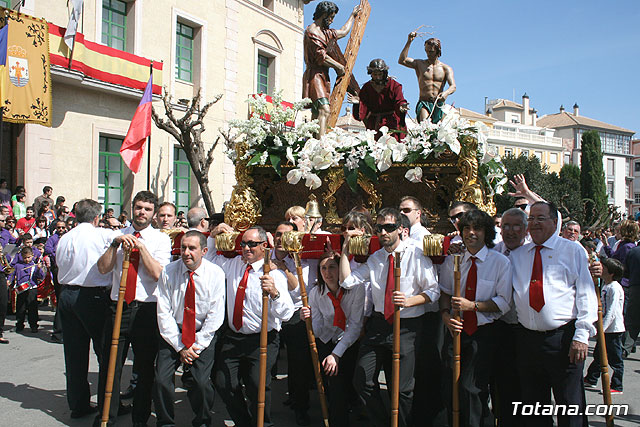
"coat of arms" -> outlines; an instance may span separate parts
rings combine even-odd
[[[20,87],[27,85],[29,78],[29,70],[28,66],[27,53],[25,49],[19,46],[14,45],[7,48],[7,65],[9,72],[9,76],[10,80],[15,86]]]

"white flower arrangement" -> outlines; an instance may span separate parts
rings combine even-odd
[[[426,121],[418,124],[408,123],[405,137],[399,142],[386,127],[380,129],[382,136],[375,140],[376,131],[370,130],[357,134],[336,128],[316,140],[312,135],[318,131],[318,125],[316,120],[293,127],[286,125],[295,121],[296,114],[310,102],[306,100],[294,104],[292,108],[283,108],[281,92],[273,96],[273,103],[269,103],[263,95],[253,97],[248,100],[254,114],[249,119],[231,121],[230,126],[246,145],[247,150],[241,159],[235,159],[235,150],[228,150],[227,154],[233,161],[248,160],[247,166],[271,164],[279,175],[282,162],[294,167],[287,174],[287,181],[294,185],[305,179],[305,185],[311,189],[318,189],[323,184],[319,174],[330,167],[344,166],[346,181],[355,192],[357,185],[358,171],[375,182],[379,173],[386,171],[394,164],[412,164],[433,156],[437,157],[447,150],[459,155],[466,137],[476,137],[478,141],[479,174],[489,194],[502,194],[507,181],[506,171],[499,158],[486,154],[487,128],[481,121],[472,125],[452,107],[448,105],[443,106],[443,119],[436,124]],[[404,178],[415,183],[422,182],[422,169],[417,167],[407,171]],[[270,120],[262,119],[269,114]]]

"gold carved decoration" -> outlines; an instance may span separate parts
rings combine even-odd
[[[490,215],[495,215],[496,211],[496,207],[493,198],[485,202],[484,194],[481,184],[478,179],[477,141],[477,139],[472,137],[466,137],[462,144],[462,148],[458,160],[458,166],[460,173],[456,181],[460,186],[455,195],[455,201],[465,201],[473,203],[480,209],[486,212]]]
[[[225,222],[237,230],[243,231],[256,224],[260,220],[262,209],[262,204],[255,191],[251,186],[253,179],[249,174],[249,169],[247,166],[247,160],[236,163],[235,172],[237,184],[234,187],[229,204],[226,206],[224,218]],[[245,144],[238,144],[236,148],[237,158],[240,159],[244,154],[246,150]]]
[[[324,217],[329,224],[341,224],[342,220],[337,211],[335,193],[341,188],[345,181],[344,170],[341,168],[331,168],[327,174],[326,180],[327,184],[327,190],[323,195],[323,200],[324,204],[327,209],[327,213]],[[377,210],[382,206],[382,196],[376,191],[374,183],[362,174],[358,173],[357,183],[368,196],[368,200],[369,210],[374,217]]]

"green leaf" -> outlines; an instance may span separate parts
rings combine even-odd
[[[357,187],[358,189],[357,183],[358,171],[357,169],[349,170],[345,167],[344,169],[345,177],[346,182],[354,193],[357,192]]]
[[[422,156],[420,152],[411,152],[408,156],[405,162],[405,163],[409,164],[413,164],[414,163],[422,158]]]
[[[375,172],[376,170],[376,166],[375,159],[370,155],[366,155],[364,158],[364,162],[369,168]]]
[[[274,154],[270,154],[269,158],[272,165],[278,176],[281,176],[281,164],[282,158],[278,155]]]
[[[372,182],[377,183],[378,179],[375,167],[373,168],[372,168],[367,164],[366,159],[359,162],[359,168],[358,168],[363,174],[364,175],[372,181]]]
[[[253,156],[247,164],[247,166],[251,166],[257,164],[259,164],[262,153],[258,153]]]

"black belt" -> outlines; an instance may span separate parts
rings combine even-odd
[[[155,305],[158,303],[156,302],[142,302],[135,300],[130,303],[129,304],[124,301],[123,302],[125,306],[132,307],[143,307],[147,305]],[[117,301],[112,300],[111,303],[113,306],[117,305]]]
[[[74,290],[98,290],[102,292],[103,292],[109,289],[108,287],[104,286],[89,287],[85,286],[75,285],[68,285],[64,284],[62,285],[65,289]]]
[[[525,327],[519,323],[518,325],[522,330],[532,334],[539,335],[552,335],[557,332],[564,331],[570,329],[575,329],[575,324],[576,320],[574,319],[567,323],[555,329],[544,331],[531,330]]]

